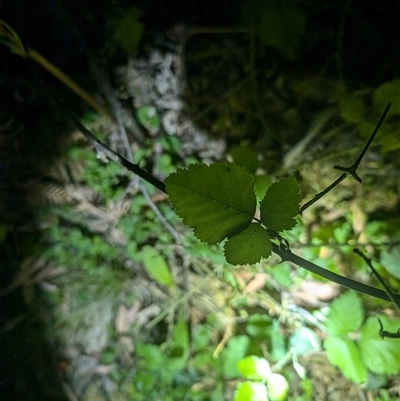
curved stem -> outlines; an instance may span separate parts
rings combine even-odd
[[[387,301],[392,301],[385,292],[379,289],[361,283],[329,271],[317,265],[294,254],[289,250],[285,248],[282,248],[275,244],[273,244],[273,252],[280,256],[282,260],[291,262],[313,273],[353,290]],[[391,294],[395,303],[400,302],[400,295],[392,293]]]

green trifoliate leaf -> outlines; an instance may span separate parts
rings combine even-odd
[[[335,336],[340,336],[358,330],[364,318],[364,310],[359,296],[354,291],[348,291],[331,303],[329,313],[325,322],[325,327],[328,334]]]
[[[345,377],[356,383],[361,383],[366,381],[367,377],[367,371],[362,361],[359,349],[357,347],[353,341],[348,338],[329,337],[324,341],[324,346],[327,352],[327,357],[331,363],[339,368]]]
[[[257,223],[251,223],[245,230],[231,238],[227,241],[224,247],[224,251],[227,262],[234,265],[254,264],[260,261],[261,257],[267,258],[271,255],[272,245],[270,238],[266,230]]]
[[[262,383],[245,381],[247,382],[242,382],[237,385],[234,395],[233,401],[268,401],[267,390],[266,386]]]
[[[277,231],[281,231],[285,229],[290,229],[296,225],[296,220],[293,218],[298,214],[300,199],[300,188],[298,183],[294,177],[288,177],[270,186],[267,191],[265,196],[260,205],[260,218],[263,224],[269,229]]]
[[[185,169],[180,169],[165,180],[166,188],[176,213],[182,218],[185,224],[193,229],[196,237],[202,241],[211,244],[216,244],[241,232],[251,223],[256,207],[256,197],[254,189],[254,182],[252,176],[242,167],[231,164],[215,163],[209,166],[202,164],[194,164]]]
[[[379,374],[396,374],[400,372],[400,339],[392,338],[386,338],[382,339],[379,334],[379,324],[376,317],[370,317],[361,328],[360,333],[359,347],[361,351],[362,359],[368,368],[373,372]],[[400,327],[400,320],[391,320],[384,316],[380,316],[381,321],[385,331],[393,332],[395,333]]]
[[[249,356],[237,362],[236,366],[239,372],[246,378],[252,380],[261,381],[265,380],[270,376],[271,372],[270,364],[266,359],[255,356]]]
[[[267,380],[267,390],[268,396],[271,401],[282,401],[286,398],[289,388],[289,384],[285,377],[280,374],[273,373],[275,374],[271,374]]]

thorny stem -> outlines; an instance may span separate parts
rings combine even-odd
[[[309,201],[300,208],[299,213],[301,214],[309,207],[320,199],[335,187],[349,175],[353,176],[360,184],[362,180],[357,174],[357,169],[362,159],[366,153],[376,135],[386,116],[391,106],[389,102],[385,109],[380,118],[378,123],[366,144],[355,162],[352,166],[348,167],[342,167],[335,164],[334,169],[345,172],[342,175],[324,190],[316,195]]]

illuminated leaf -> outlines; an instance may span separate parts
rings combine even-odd
[[[164,286],[171,287],[174,285],[171,274],[169,268],[164,259],[155,249],[149,246],[145,246],[142,251],[142,255],[144,267],[146,271],[150,277],[160,284]]]
[[[376,317],[370,317],[361,328],[360,333],[359,347],[360,347],[362,359],[368,368],[373,372],[379,374],[396,374],[400,372],[400,339],[392,338],[386,338],[382,339],[379,334],[380,327]],[[395,319],[391,320],[384,316],[380,316],[385,331],[394,332],[397,332],[400,327],[400,319]]]
[[[289,390],[289,384],[285,377],[280,374],[274,373],[269,376],[267,380],[267,391],[270,401],[281,401],[285,400]]]
[[[256,208],[256,199],[253,178],[244,168],[233,164],[215,163],[210,166],[203,164],[194,164],[185,169],[180,169],[165,180],[166,188],[176,213],[181,217],[186,225],[193,229],[196,237],[202,241],[210,244],[214,244],[238,234],[251,224]]]
[[[400,79],[396,79],[385,83],[378,87],[375,91],[373,98],[373,103],[378,112],[382,112],[390,101],[391,103],[391,108],[389,113],[394,114],[400,114]]]
[[[150,106],[146,105],[141,107],[137,109],[136,114],[138,120],[147,130],[152,131],[156,131],[159,129],[160,125],[160,118],[158,114],[157,110],[154,106]]]
[[[237,385],[234,395],[233,401],[268,401],[267,390],[266,386],[262,383],[245,381],[247,382],[242,382]]]
[[[242,375],[244,377],[248,379],[253,380],[261,381],[265,380],[270,376],[271,372],[271,368],[269,363],[266,359],[255,356],[249,356],[237,362],[236,366],[238,370]]]
[[[236,236],[230,238],[226,243],[224,247],[226,260],[230,263],[234,265],[254,264],[260,261],[261,257],[267,258],[270,256],[272,249],[272,244],[269,236],[266,230],[257,223],[251,223],[250,226]]]
[[[331,363],[339,368],[345,377],[356,383],[361,383],[366,381],[367,377],[367,370],[362,361],[359,349],[357,347],[353,341],[348,338],[329,337],[324,341],[324,346],[327,352],[327,357]]]
[[[358,295],[353,291],[348,291],[332,302],[329,309],[329,313],[325,322],[326,331],[333,336],[340,336],[347,333],[357,331],[364,319],[364,313],[361,301]]]
[[[385,269],[397,279],[400,280],[400,245],[398,244],[391,249],[390,250],[383,250],[380,256],[380,262]]]
[[[263,224],[269,229],[279,231],[286,229],[290,229],[296,225],[295,217],[298,213],[300,200],[300,190],[299,185],[295,178],[289,177],[271,185],[268,189],[265,196],[260,205],[260,218]]]
[[[261,201],[264,197],[267,190],[271,185],[272,184],[271,177],[267,175],[257,175],[253,178],[255,179],[255,183],[257,198],[258,201]]]
[[[350,94],[345,94],[340,97],[338,102],[339,112],[340,116],[346,121],[350,123],[358,123],[363,121],[365,116],[365,106],[363,101],[358,97],[354,95]]]

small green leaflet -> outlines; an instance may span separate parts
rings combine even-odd
[[[149,246],[144,246],[142,250],[141,254],[143,261],[144,267],[149,276],[161,285],[168,287],[173,287],[174,283],[168,266],[163,257],[159,254],[157,250]]]
[[[267,387],[263,383],[246,381],[238,384],[235,391],[233,401],[268,401],[267,391]]]
[[[268,396],[271,401],[282,401],[286,399],[287,394],[289,390],[289,384],[285,377],[282,374],[272,373],[267,380],[267,388]]]
[[[124,13],[123,17],[115,22],[111,21],[110,26],[114,25],[114,33],[112,39],[115,43],[119,45],[124,52],[128,55],[131,55],[137,51],[138,45],[143,32],[144,26],[139,20],[143,13],[140,9],[136,7],[132,7]]]
[[[268,228],[272,230],[279,231],[291,229],[296,225],[296,220],[293,218],[298,214],[300,199],[300,190],[299,185],[295,178],[289,177],[271,185],[268,189],[265,196],[260,205],[260,218],[263,224]]]
[[[333,336],[339,336],[357,331],[363,322],[364,316],[363,308],[360,297],[353,291],[347,291],[331,303],[329,313],[325,322],[326,331]]]
[[[239,233],[247,227],[251,222],[256,209],[256,201],[253,178],[244,168],[231,164],[215,163],[209,166],[202,164],[194,164],[185,169],[180,169],[165,180],[166,188],[176,212],[183,220],[185,224],[193,229],[197,238],[212,245],[220,242]]]
[[[338,337],[329,337],[324,341],[324,346],[327,352],[327,356],[330,362],[341,370],[344,376],[356,383],[361,383],[367,381],[367,371],[362,361],[359,349],[351,339]]]
[[[262,381],[266,380],[270,376],[271,372],[271,368],[269,362],[265,358],[261,358],[256,356],[247,356],[247,357],[237,362],[236,366],[239,372],[246,378],[251,380]]]
[[[228,262],[234,265],[254,264],[259,262],[262,257],[267,258],[270,256],[272,249],[272,244],[267,231],[257,223],[250,223],[252,224],[239,234],[229,239],[225,245],[224,249],[226,258]]]
[[[257,201],[253,176],[247,172],[245,168],[232,164],[218,162],[208,166],[204,164],[194,164],[185,169],[179,169],[165,180],[166,188],[175,211],[183,220],[186,225],[194,230],[195,236],[203,242],[213,245],[228,239],[225,245],[225,256],[228,262],[234,265],[241,264],[253,264],[259,262],[262,257],[267,258],[271,255],[272,244],[266,228],[278,231],[291,228],[297,223],[294,219],[298,212],[300,199],[299,190],[299,185],[294,178],[288,178],[272,185],[268,190],[260,206],[261,210],[261,221],[252,223],[256,211]]]

